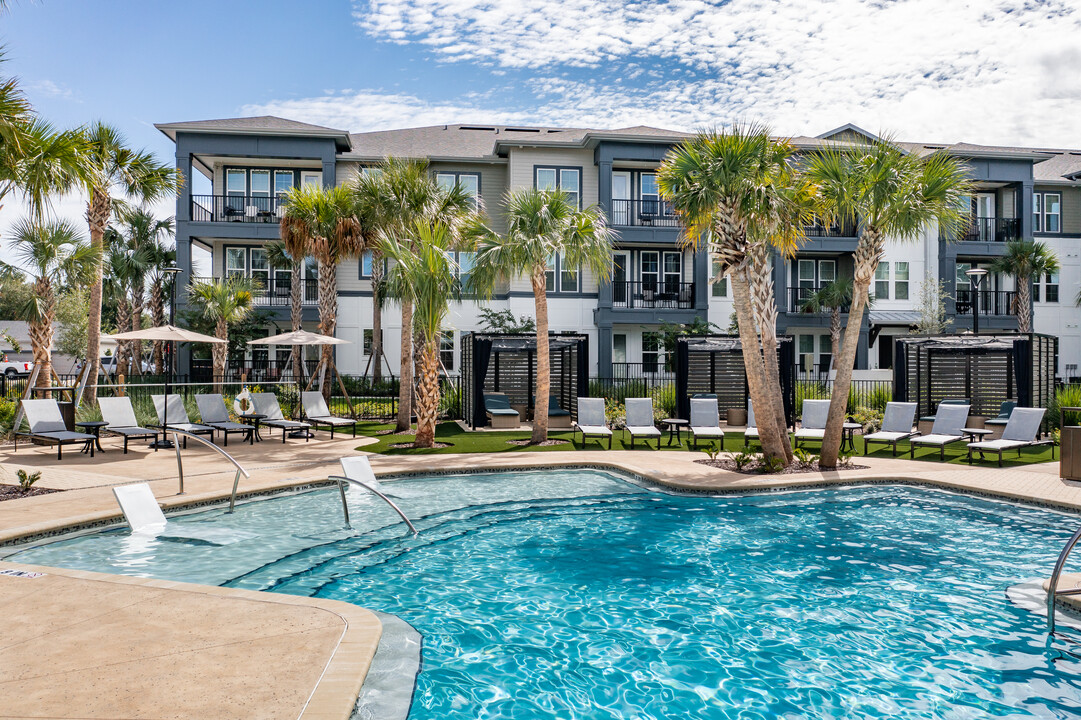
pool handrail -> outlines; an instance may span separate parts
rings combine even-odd
[[[1055,609],[1057,596],[1076,595],[1081,594],[1081,588],[1059,591],[1058,584],[1068,556],[1081,539],[1081,527],[1071,537],[1057,559],[1047,590],[1047,619],[1048,633],[1052,635],[1055,633]]]
[[[356,479],[339,475],[330,475],[327,479],[336,481],[341,495],[344,517],[347,526],[350,522],[344,485],[347,482],[361,487],[373,493],[385,501],[401,518],[407,525],[415,537],[419,532],[413,524],[400,508],[388,497],[377,489],[361,480]]]
[[[184,479],[180,441],[178,436],[182,435],[197,441],[211,448],[227,459],[236,469],[228,513],[234,512],[235,501],[241,474],[246,478],[250,478],[250,474],[235,458],[218,446],[202,437],[189,432],[170,427],[167,432],[173,435],[173,441],[178,463],[179,495],[184,495]]]

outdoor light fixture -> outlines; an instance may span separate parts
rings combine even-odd
[[[973,333],[978,335],[979,330],[978,292],[983,278],[988,274],[988,270],[981,268],[973,268],[964,272],[969,279],[972,286],[971,295],[972,293],[973,325]]]

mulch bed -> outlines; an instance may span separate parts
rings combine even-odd
[[[542,442],[534,444],[531,440],[524,439],[522,440],[510,440],[506,441],[508,444],[516,446],[527,446],[532,445],[537,447],[558,445],[563,444],[567,444],[569,440],[549,439]]]
[[[57,492],[61,490],[44,488],[33,487],[28,490],[23,490],[19,485],[0,485],[0,501],[12,500]]]
[[[782,470],[768,473],[761,469],[761,463],[755,462],[745,464],[742,469],[738,469],[735,462],[729,459],[701,459],[694,462],[720,469],[745,475],[758,475],[762,474],[781,475],[841,471],[867,469],[869,466],[851,464],[828,469],[820,469],[817,462],[806,464],[794,463]]]
[[[414,448],[414,444],[411,440],[410,442],[390,444],[387,448],[396,449]],[[433,448],[443,448],[452,447],[453,444],[436,442],[433,446]]]
[[[393,428],[381,430],[375,432],[374,435],[379,436],[394,434],[398,432],[397,430]]]

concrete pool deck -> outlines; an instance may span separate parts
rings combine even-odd
[[[18,625],[26,633],[0,642],[0,667],[23,667],[19,675],[0,682],[0,694],[38,699],[18,708],[0,708],[4,717],[107,717],[245,717],[348,718],[379,638],[380,624],[373,614],[345,603],[195,585],[0,563],[0,569],[33,569],[47,574],[36,579],[0,576],[0,603],[18,609]],[[748,492],[894,480],[1081,511],[1081,484],[1059,480],[1057,462],[1002,469],[989,465],[958,466],[883,457],[852,458],[867,469],[777,476],[740,475],[696,463],[705,453],[587,450],[458,455],[372,456],[373,469],[380,475],[562,466],[593,467],[623,471],[674,489],[704,492]],[[32,446],[0,447],[0,482],[14,483],[16,469],[41,470],[40,486],[66,491],[0,502],[0,544],[38,538],[74,527],[114,522],[121,517],[111,490],[112,486],[147,481],[165,510],[226,499],[231,491],[233,473],[211,449],[191,446],[184,453],[186,495],[177,495],[175,453],[134,450],[125,457],[106,440],[106,452],[92,459],[73,451],[58,463],[54,450]],[[339,457],[352,454],[369,439],[336,438],[327,441],[322,433],[312,441],[268,442],[227,448],[253,475],[240,481],[241,494],[264,493],[322,482],[337,470]],[[80,663],[57,666],[55,648],[90,646]],[[109,711],[110,681],[122,688],[143,687]],[[244,626],[257,629],[230,644],[208,643],[208,639]],[[112,622],[114,617],[124,633],[101,632],[91,644],[87,637]],[[130,605],[118,606],[115,595],[131,592]],[[172,608],[176,614],[153,612],[157,604]],[[100,672],[118,662],[117,673]],[[152,659],[183,657],[183,662]],[[305,708],[300,698],[312,698]]]

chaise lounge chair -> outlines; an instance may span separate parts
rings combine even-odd
[[[377,480],[367,456],[362,455],[342,457],[340,461],[344,476],[351,479],[360,481],[389,497],[402,498],[423,497],[426,493],[420,491],[395,487],[396,483],[385,485]]]
[[[254,533],[223,527],[211,526],[207,523],[197,523],[181,524],[168,522],[147,482],[113,487],[114,495],[133,534],[176,540],[195,540],[201,543],[216,545],[227,545],[255,537]]]
[[[997,417],[986,420],[984,424],[985,428],[996,431],[993,435],[984,439],[987,441],[1001,437],[1005,427],[1008,423],[1010,417],[1013,410],[1017,407],[1018,403],[1012,400],[1002,401],[1000,408],[1000,412]]]
[[[254,426],[236,422],[231,420],[223,396],[219,394],[197,394],[195,398],[203,424],[209,426],[222,433],[224,438],[224,445],[228,446],[228,437],[230,433],[240,434],[246,437],[250,445],[254,443]]]
[[[724,431],[719,425],[719,409],[716,399],[697,398],[690,400],[690,414],[689,429],[691,436],[693,449],[697,450],[699,440],[720,440],[720,448],[723,452],[725,438]]]
[[[502,393],[484,393],[484,399],[485,411],[489,418],[491,427],[495,429],[517,429],[520,424],[520,414],[510,406],[508,397]]]
[[[917,434],[913,429],[917,407],[917,403],[897,402],[888,402],[886,407],[881,430],[864,436],[865,449],[864,453],[865,457],[870,451],[869,448],[872,443],[891,445],[894,457],[897,452],[897,443],[902,440],[911,438]]]
[[[286,436],[287,432],[305,431],[305,440],[310,439],[310,431],[311,427],[309,423],[288,420],[284,418],[275,393],[252,393],[251,398],[256,413],[266,417],[259,422],[267,427],[278,428],[282,429],[282,443],[286,443]]]
[[[604,437],[608,438],[608,449],[612,448],[613,431],[608,427],[605,416],[605,402],[603,398],[588,398],[578,397],[578,418],[574,426],[575,430],[582,433],[582,444],[584,449],[586,440],[591,437],[598,438],[603,442]]]
[[[157,431],[147,428],[140,427],[134,412],[130,398],[126,397],[105,397],[97,399],[103,422],[108,423],[106,429],[110,432],[123,436],[123,453],[127,455],[129,440],[133,438],[144,438],[157,439]]]
[[[1051,445],[1054,460],[1054,441],[1050,438],[1043,440],[1036,440],[1045,412],[1045,408],[1028,408],[1014,407],[1000,439],[968,443],[968,461],[972,463],[972,454],[974,450],[979,452],[982,460],[985,452],[998,453],[998,465],[1002,467],[1002,455],[1004,451],[1016,449],[1020,458],[1022,448],[1046,445]]]
[[[752,440],[757,441],[761,440],[757,428],[752,401],[748,397],[747,406],[747,425],[744,430],[744,446],[747,447]]]
[[[810,441],[821,443],[823,439],[831,400],[803,400],[801,425],[794,435],[794,448],[800,448],[802,443]]]
[[[315,391],[301,393],[302,405],[306,420],[317,429],[321,426],[329,428],[332,440],[336,427],[352,427],[352,437],[356,438],[356,428],[357,420],[338,416],[332,415],[321,392]]]
[[[931,433],[926,435],[919,435],[910,439],[910,458],[914,457],[914,452],[917,446],[925,446],[938,447],[940,451],[940,460],[944,460],[945,449],[947,445],[964,440],[964,430],[967,422],[970,406],[966,404],[949,404],[942,402],[938,407]]]
[[[560,407],[558,399],[555,395],[550,395],[548,405],[548,428],[551,430],[563,430],[572,428],[571,412]]]
[[[22,400],[22,405],[29,427],[29,432],[20,432],[16,430],[14,434],[16,452],[18,437],[23,436],[49,444],[57,444],[58,460],[62,459],[62,447],[66,444],[83,444],[88,446],[93,458],[95,436],[87,433],[68,431],[56,399],[42,399],[32,400]]]
[[[167,403],[165,395],[152,395],[152,399],[159,422],[158,426],[166,435],[169,429],[174,429],[190,433],[194,435],[209,435],[213,443],[214,428],[207,425],[192,423],[189,419],[183,400],[179,395],[169,394]],[[182,447],[186,448],[186,436],[182,440]]]
[[[643,438],[647,447],[649,438],[653,437],[657,438],[657,447],[659,451],[662,434],[655,424],[652,398],[627,398],[625,402],[626,412],[625,432],[629,432],[631,436],[631,449],[634,449],[635,439]]]

